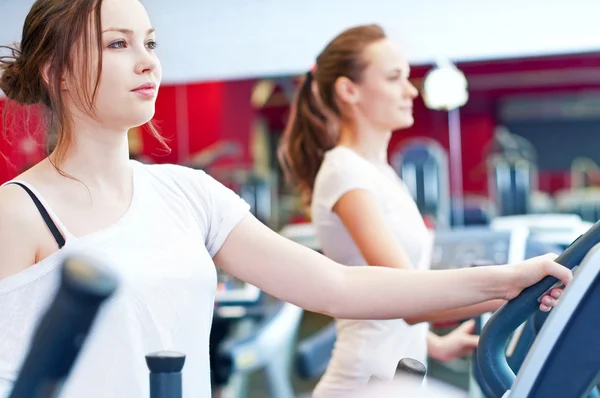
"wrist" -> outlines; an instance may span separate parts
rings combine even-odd
[[[489,272],[487,276],[486,275],[487,285],[483,292],[487,297],[486,301],[489,300],[507,300],[514,289],[515,283],[515,273],[513,267],[509,265],[503,265],[499,266],[492,266],[481,268]]]
[[[441,339],[443,338],[429,331],[427,340],[428,346],[428,355],[433,358],[435,359],[439,359],[440,355]]]
[[[485,312],[492,313],[498,310],[508,302],[506,301],[509,301],[504,298],[500,299],[495,299],[489,302]]]

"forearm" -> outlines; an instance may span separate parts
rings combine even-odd
[[[492,300],[503,299],[510,283],[510,274],[500,266],[439,271],[418,271],[364,266],[366,267],[344,267],[342,279],[336,287],[336,305],[332,309],[334,317],[345,318],[385,319],[394,318],[409,318],[446,311],[461,307],[466,307]]]
[[[501,299],[500,299],[486,301],[481,303],[459,308],[427,314],[421,316],[406,318],[406,322],[410,324],[415,324],[423,322],[435,322],[458,321],[469,319],[489,312],[494,312],[507,302]]]

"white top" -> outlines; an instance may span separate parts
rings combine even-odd
[[[66,246],[51,256],[13,276],[0,280],[0,398],[8,394],[24,358],[37,321],[51,302],[58,285],[61,260],[69,253],[93,253],[112,265],[120,280],[119,289],[103,306],[60,397],[69,398],[149,397],[149,374],[144,355],[159,350],[174,350],[187,354],[182,376],[184,397],[210,397],[209,341],[217,279],[215,266],[212,259],[236,224],[248,213],[249,206],[234,193],[203,172],[173,165],[144,165],[134,161],[134,196],[128,212],[113,226],[80,238],[72,236],[40,196],[42,202],[66,239]]]
[[[360,266],[368,265],[340,219],[331,209],[345,193],[357,189],[367,190],[376,197],[386,220],[407,254],[413,267],[417,269],[428,269],[430,264],[432,238],[408,189],[389,164],[375,165],[347,147],[337,147],[327,152],[316,178],[312,200],[312,219],[322,251],[328,257],[342,264]],[[325,374],[314,392],[314,397],[329,396],[337,392],[342,396],[346,392],[363,386],[372,377],[390,381],[394,376],[398,362],[405,357],[415,358],[426,365],[428,324],[424,323],[412,326],[399,319],[370,321],[358,320],[336,320],[337,338],[332,358]]]

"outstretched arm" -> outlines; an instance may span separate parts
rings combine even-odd
[[[284,238],[259,222],[249,213],[234,228],[214,258],[216,264],[230,274],[256,286],[271,295],[309,310],[326,314],[333,317],[351,319],[383,319],[404,318],[471,305],[494,299],[514,298],[521,290],[550,274],[568,283],[571,277],[569,270],[552,261],[553,257],[545,256],[530,260],[529,266],[498,266],[442,271],[423,271],[403,270],[381,267],[347,267],[336,263],[312,250]]]

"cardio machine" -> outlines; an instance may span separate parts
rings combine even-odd
[[[409,190],[417,205],[421,214],[433,218],[439,227],[451,227],[451,210],[450,189],[448,169],[448,155],[442,146],[435,140],[420,137],[410,140],[392,154],[391,159],[391,165]]]
[[[527,226],[511,224],[511,227],[494,228],[480,227],[468,227],[437,231],[432,256],[432,269],[436,270],[521,262],[526,259],[551,252],[558,254],[562,252],[562,248],[539,240],[538,235],[533,233]],[[468,358],[446,362],[430,361],[431,374],[438,374],[441,379],[467,390],[470,398],[481,398],[486,396],[478,382],[478,370],[475,362]],[[508,345],[507,350],[509,361],[519,362],[528,350],[527,341],[532,340],[529,329],[519,329],[514,335],[514,340]],[[492,314],[483,314],[476,318],[476,334],[480,334],[480,328]],[[431,328],[437,332],[443,332],[454,324],[444,323],[434,323]]]
[[[266,384],[271,397],[291,398],[295,396],[290,379],[294,343],[302,316],[303,310],[295,305],[277,300],[264,294],[259,298],[253,299],[252,291],[259,292],[257,288],[251,286],[244,282],[238,281],[238,289],[230,287],[217,293],[214,321],[224,324],[231,323],[230,333],[225,333],[216,340],[211,334],[211,372],[227,382],[226,390],[236,397],[242,397],[246,395],[249,374],[263,369],[266,377]],[[236,290],[241,290],[238,294]]]
[[[564,214],[549,214],[545,215],[525,215],[502,217],[495,219],[490,226],[497,230],[510,230],[518,226],[528,228],[533,245],[528,245],[528,251],[534,249],[538,252],[529,255],[541,254],[546,251],[552,251],[559,254],[570,245],[572,241],[586,232],[593,224],[582,221],[579,216]],[[525,358],[533,344],[548,315],[536,309],[531,316],[512,333],[505,345],[505,355],[509,366],[514,373],[519,372]],[[494,397],[483,378],[477,360],[472,363],[472,376],[470,398]],[[480,334],[484,324],[490,318],[492,314],[485,314],[477,318],[476,334]],[[594,390],[590,397],[598,397],[598,392]],[[548,250],[553,248],[560,251]],[[478,356],[476,351],[474,357]]]
[[[504,127],[498,127],[487,153],[488,183],[490,193],[498,207],[498,213],[503,216],[508,215],[529,214],[532,209],[531,197],[533,192],[537,189],[537,176],[536,153],[531,143],[519,136],[512,134]]]
[[[570,269],[577,267],[573,281],[566,288],[559,302],[544,322],[516,376],[506,357],[505,346],[513,332],[537,311],[539,298],[558,281],[550,276],[528,288],[493,314],[483,329],[476,358],[481,374],[481,380],[490,396],[495,398],[506,397],[516,398],[559,397],[581,398],[596,395],[595,386],[600,380],[600,345],[597,338],[597,331],[600,324],[600,315],[597,310],[600,299],[600,227],[600,221],[572,243],[556,260]]]

